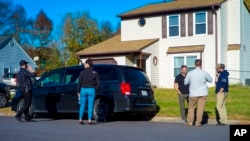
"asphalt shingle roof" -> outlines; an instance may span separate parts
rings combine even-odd
[[[229,50],[233,51],[231,50],[240,50],[240,44],[232,44],[228,45],[227,51],[228,50],[229,52]]]
[[[204,45],[195,45],[191,46],[181,46],[173,47],[169,47],[167,51],[167,54],[174,54],[183,53],[198,52],[203,52],[205,47]]]
[[[119,15],[121,18],[125,18],[137,16],[150,15],[158,14],[163,13],[176,11],[191,10],[199,8],[202,8],[214,6],[220,6],[221,3],[225,1],[226,0],[176,0],[172,2],[166,2],[150,4],[141,7],[124,13]]]
[[[144,48],[154,43],[160,39],[149,39],[141,40],[125,41],[121,41],[121,35],[117,35],[107,40],[95,45],[85,49],[75,54],[78,56],[98,55],[105,54],[130,53],[139,52]]]
[[[250,13],[250,0],[244,0],[244,2],[246,6],[246,7]]]

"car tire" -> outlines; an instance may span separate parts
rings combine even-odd
[[[20,111],[21,107],[22,108],[24,104],[24,100],[22,97],[22,100],[21,98],[17,104],[16,112]],[[34,111],[32,103],[29,108],[29,113],[31,119],[34,115]]]
[[[96,99],[94,105],[94,114],[93,116],[96,121],[101,122],[105,122],[110,120],[111,116],[112,113],[110,104],[107,100],[103,99]]]
[[[0,93],[0,108],[5,107],[6,107],[8,103],[8,99],[6,95],[2,93]]]

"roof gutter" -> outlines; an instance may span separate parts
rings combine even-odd
[[[209,8],[214,7],[215,9],[219,7],[220,7],[220,3],[212,5],[210,5],[195,7],[184,8],[178,9],[163,10],[154,12],[151,11],[145,12],[134,14],[124,14],[116,15],[122,19],[134,18],[139,17],[145,16],[149,16],[162,15],[168,13],[166,14],[176,13],[183,12],[181,13],[191,11],[198,10],[211,9]]]

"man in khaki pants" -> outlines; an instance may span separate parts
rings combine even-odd
[[[215,91],[217,95],[217,103],[216,107],[219,114],[220,119],[217,125],[226,125],[227,123],[227,115],[225,101],[226,103],[226,97],[228,93],[228,77],[229,73],[225,70],[225,65],[223,64],[219,64],[218,66],[217,64],[217,68],[218,74],[216,76],[216,89]]]
[[[187,121],[186,125],[191,126],[193,126],[194,120],[194,114],[196,105],[197,105],[197,109],[196,116],[195,126],[200,127],[201,125],[202,119],[206,101],[207,101],[208,91],[208,87],[206,83],[209,82],[211,83],[212,81],[212,77],[205,71],[201,69],[202,65],[202,60],[198,59],[196,60],[195,61],[195,69],[189,72],[186,77],[184,81],[185,86],[186,85],[189,84],[189,103],[188,112]]]

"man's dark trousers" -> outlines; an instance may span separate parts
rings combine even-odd
[[[24,104],[22,108],[21,107],[20,111],[18,111],[16,115],[17,117],[21,117],[21,116],[24,112],[25,116],[25,119],[28,120],[30,119],[29,111],[29,107],[31,104],[32,96],[32,92],[31,90],[27,91],[26,92],[25,88],[21,88],[21,91],[24,97]]]

